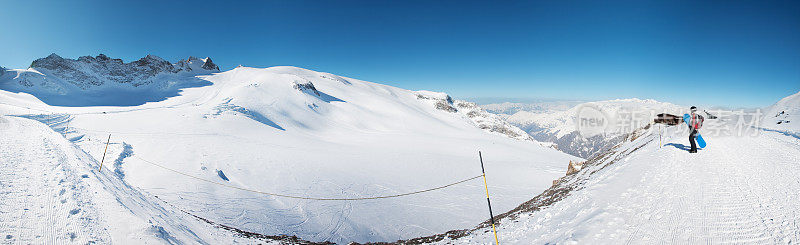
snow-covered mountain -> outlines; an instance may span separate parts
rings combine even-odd
[[[486,111],[475,103],[462,100],[454,100],[448,95],[444,93],[425,91],[416,91],[418,99],[429,101],[437,109],[454,113],[458,113],[474,122],[478,127],[487,131],[504,135],[516,139],[533,141],[533,138],[525,132],[509,123],[499,115],[493,114]]]
[[[800,135],[800,92],[799,92],[782,99],[775,104],[765,109],[762,121],[760,127],[777,130],[796,135]]]
[[[583,160],[543,146],[509,124],[469,102],[454,100],[445,94],[425,91],[412,91],[294,67],[253,68],[240,67],[224,72],[178,70],[180,65],[172,64],[173,68],[149,69],[140,72],[158,71],[153,76],[137,75],[147,80],[120,83],[115,80],[102,80],[102,84],[86,83],[86,90],[68,80],[79,75],[59,73],[50,69],[9,70],[3,77],[3,84],[23,81],[17,75],[34,76],[45,80],[35,82],[28,92],[0,91],[0,115],[13,115],[42,121],[90,156],[82,163],[89,172],[103,157],[106,138],[112,137],[101,175],[116,179],[147,197],[156,197],[167,212],[186,213],[203,224],[268,235],[294,235],[310,241],[350,242],[391,241],[433,234],[456,228],[467,228],[486,218],[485,194],[482,183],[474,180],[439,190],[391,199],[348,201],[320,201],[296,199],[267,195],[262,192],[321,198],[353,198],[401,194],[448,184],[480,175],[481,171],[476,151],[482,150],[494,208],[498,212],[508,211],[534,193],[546,189],[570,161]],[[161,84],[171,84],[176,77],[198,82],[193,86],[184,86],[180,92],[154,100],[138,100],[144,104],[132,106],[126,101],[104,100],[111,105],[85,107],[48,105],[40,101],[52,101],[48,85],[55,84],[74,87],[68,93],[58,94],[59,98],[78,100],[94,90],[123,87],[128,91],[150,93]],[[162,232],[149,232],[145,226],[135,226],[126,234],[136,236],[169,236],[181,241],[228,242],[224,239],[197,239],[186,234],[207,232],[204,225],[189,225],[186,233],[167,228]],[[20,150],[10,141],[3,143],[3,149]],[[151,56],[149,63],[169,67]],[[168,227],[157,220],[152,220],[153,225]],[[126,232],[110,234],[112,240]],[[147,216],[134,213],[137,218],[148,220]]]
[[[505,115],[512,115],[518,112],[523,111],[534,113],[542,113],[560,111],[565,111],[585,101],[558,101],[546,101],[526,103],[518,103],[508,102],[488,104],[482,104],[480,107],[491,113]]]
[[[118,105],[139,105],[149,102],[159,101],[175,95],[183,88],[208,85],[205,81],[195,78],[195,76],[219,71],[219,67],[209,58],[201,59],[193,57],[173,63],[156,56],[150,55],[133,62],[125,63],[120,59],[113,59],[103,54],[94,57],[84,56],[77,59],[66,59],[52,53],[50,56],[33,61],[30,67],[26,69],[3,70],[0,74],[0,89],[13,92],[23,92],[35,95],[43,101],[51,105],[74,106]]]
[[[661,113],[682,114],[689,109],[668,103],[651,100],[643,100],[634,98],[592,102],[583,103],[564,111],[554,111],[541,113],[524,111],[520,111],[506,118],[511,123],[529,133],[535,140],[543,142],[552,142],[559,150],[579,157],[588,158],[599,152],[604,151],[622,141],[623,135],[630,132],[651,122],[655,115]],[[586,134],[581,134],[578,125],[580,113],[585,113],[586,109],[602,114],[607,126],[603,132],[594,135]]]

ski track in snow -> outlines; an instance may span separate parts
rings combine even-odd
[[[83,243],[109,243],[108,234],[98,224],[98,216],[89,197],[86,193],[87,185],[82,181],[87,175],[69,166],[67,154],[55,147],[49,139],[8,133],[19,129],[17,124],[6,121],[4,126],[0,131],[5,131],[0,139],[0,145],[9,146],[14,145],[18,147],[4,147],[0,148],[0,210],[0,243],[19,244],[58,244],[68,242]]]
[[[674,148],[667,148],[663,159],[669,159],[664,166],[656,166],[642,175],[642,187],[622,193],[630,200],[621,200],[622,204],[641,204],[634,208],[628,208],[627,216],[644,218],[640,224],[633,225],[627,241],[668,241],[672,243],[688,242],[693,243],[785,243],[799,235],[797,192],[800,188],[796,167],[800,153],[796,147],[777,147],[788,144],[773,137],[763,136],[738,138],[730,137],[715,138],[712,147],[692,155]],[[776,159],[776,148],[789,151],[778,155],[780,159]]]
[[[693,244],[794,244],[800,241],[800,164],[800,140],[779,133],[762,131],[760,135],[739,137],[729,136],[708,137],[709,147],[691,155],[685,150],[668,144],[687,144],[684,130],[676,130],[677,134],[664,142],[664,146],[659,148],[657,140],[624,159],[605,168],[588,179],[583,188],[572,192],[569,197],[539,211],[522,215],[514,221],[502,221],[498,229],[501,244],[541,244],[545,243],[620,244],[688,243]],[[486,244],[495,243],[491,228],[476,231],[472,235],[456,240],[445,240],[437,243]]]
[[[58,125],[69,120],[67,116],[40,117],[47,125],[27,119],[0,116],[0,169],[0,244],[108,244],[112,243],[133,244],[168,244],[273,243],[269,241],[242,238],[204,223],[178,210],[166,208],[164,203],[132,187],[124,181],[119,163],[106,162],[110,166],[99,172],[95,169],[100,163],[47,126],[59,131]],[[123,145],[118,161],[134,152]]]

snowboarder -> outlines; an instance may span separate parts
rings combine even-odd
[[[689,139],[691,147],[689,151],[691,153],[697,153],[697,149],[696,136],[698,133],[698,131],[702,126],[704,118],[696,113],[697,109],[694,105],[690,108],[691,112],[690,117],[688,124],[690,131]]]

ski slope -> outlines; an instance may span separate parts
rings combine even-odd
[[[176,208],[221,225],[266,235],[295,235],[304,240],[338,242],[392,241],[471,227],[486,218],[485,195],[482,182],[476,180],[444,189],[400,198],[341,202],[290,199],[241,190],[245,189],[296,196],[323,198],[353,198],[394,195],[440,186],[480,175],[477,151],[482,150],[495,210],[500,212],[509,210],[535,193],[547,188],[553,179],[562,174],[568,161],[581,159],[543,146],[512,126],[470,103],[454,100],[445,94],[425,91],[414,91],[293,67],[252,68],[240,67],[232,70],[194,77],[207,82],[208,86],[184,88],[179,95],[136,106],[63,107],[46,105],[31,95],[0,91],[0,113],[33,119],[46,124],[98,161],[102,158],[106,138],[112,134],[105,167],[117,179]],[[241,188],[237,189],[195,179],[186,175]],[[161,168],[154,164],[165,166],[182,174]]]
[[[559,186],[555,186],[551,190],[567,190],[567,195],[562,199],[556,196],[542,197],[538,203],[555,202],[540,206],[538,210],[515,213],[500,220],[498,231],[501,244],[542,244],[565,243],[594,244],[647,243],[683,243],[794,244],[800,240],[800,188],[800,140],[782,133],[760,130],[757,135],[720,135],[704,134],[710,145],[696,154],[688,154],[688,129],[678,126],[668,127],[660,133],[657,125],[647,131],[636,134],[636,138],[590,160],[590,164],[578,173],[564,178]],[[494,239],[490,228],[482,228],[456,240],[445,239],[437,243],[476,244],[490,244]],[[663,138],[659,146],[659,133]]]
[[[98,162],[66,139],[43,124],[32,120],[13,117],[0,116],[0,168],[0,244],[110,244],[206,244],[229,243],[279,243],[272,240],[247,239],[200,221],[117,178],[114,172],[108,169],[98,171]]]

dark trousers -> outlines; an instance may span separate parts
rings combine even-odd
[[[691,148],[690,147],[690,152],[695,152],[697,151],[696,138],[697,130],[693,129],[692,129],[690,134],[689,137],[690,144]]]

